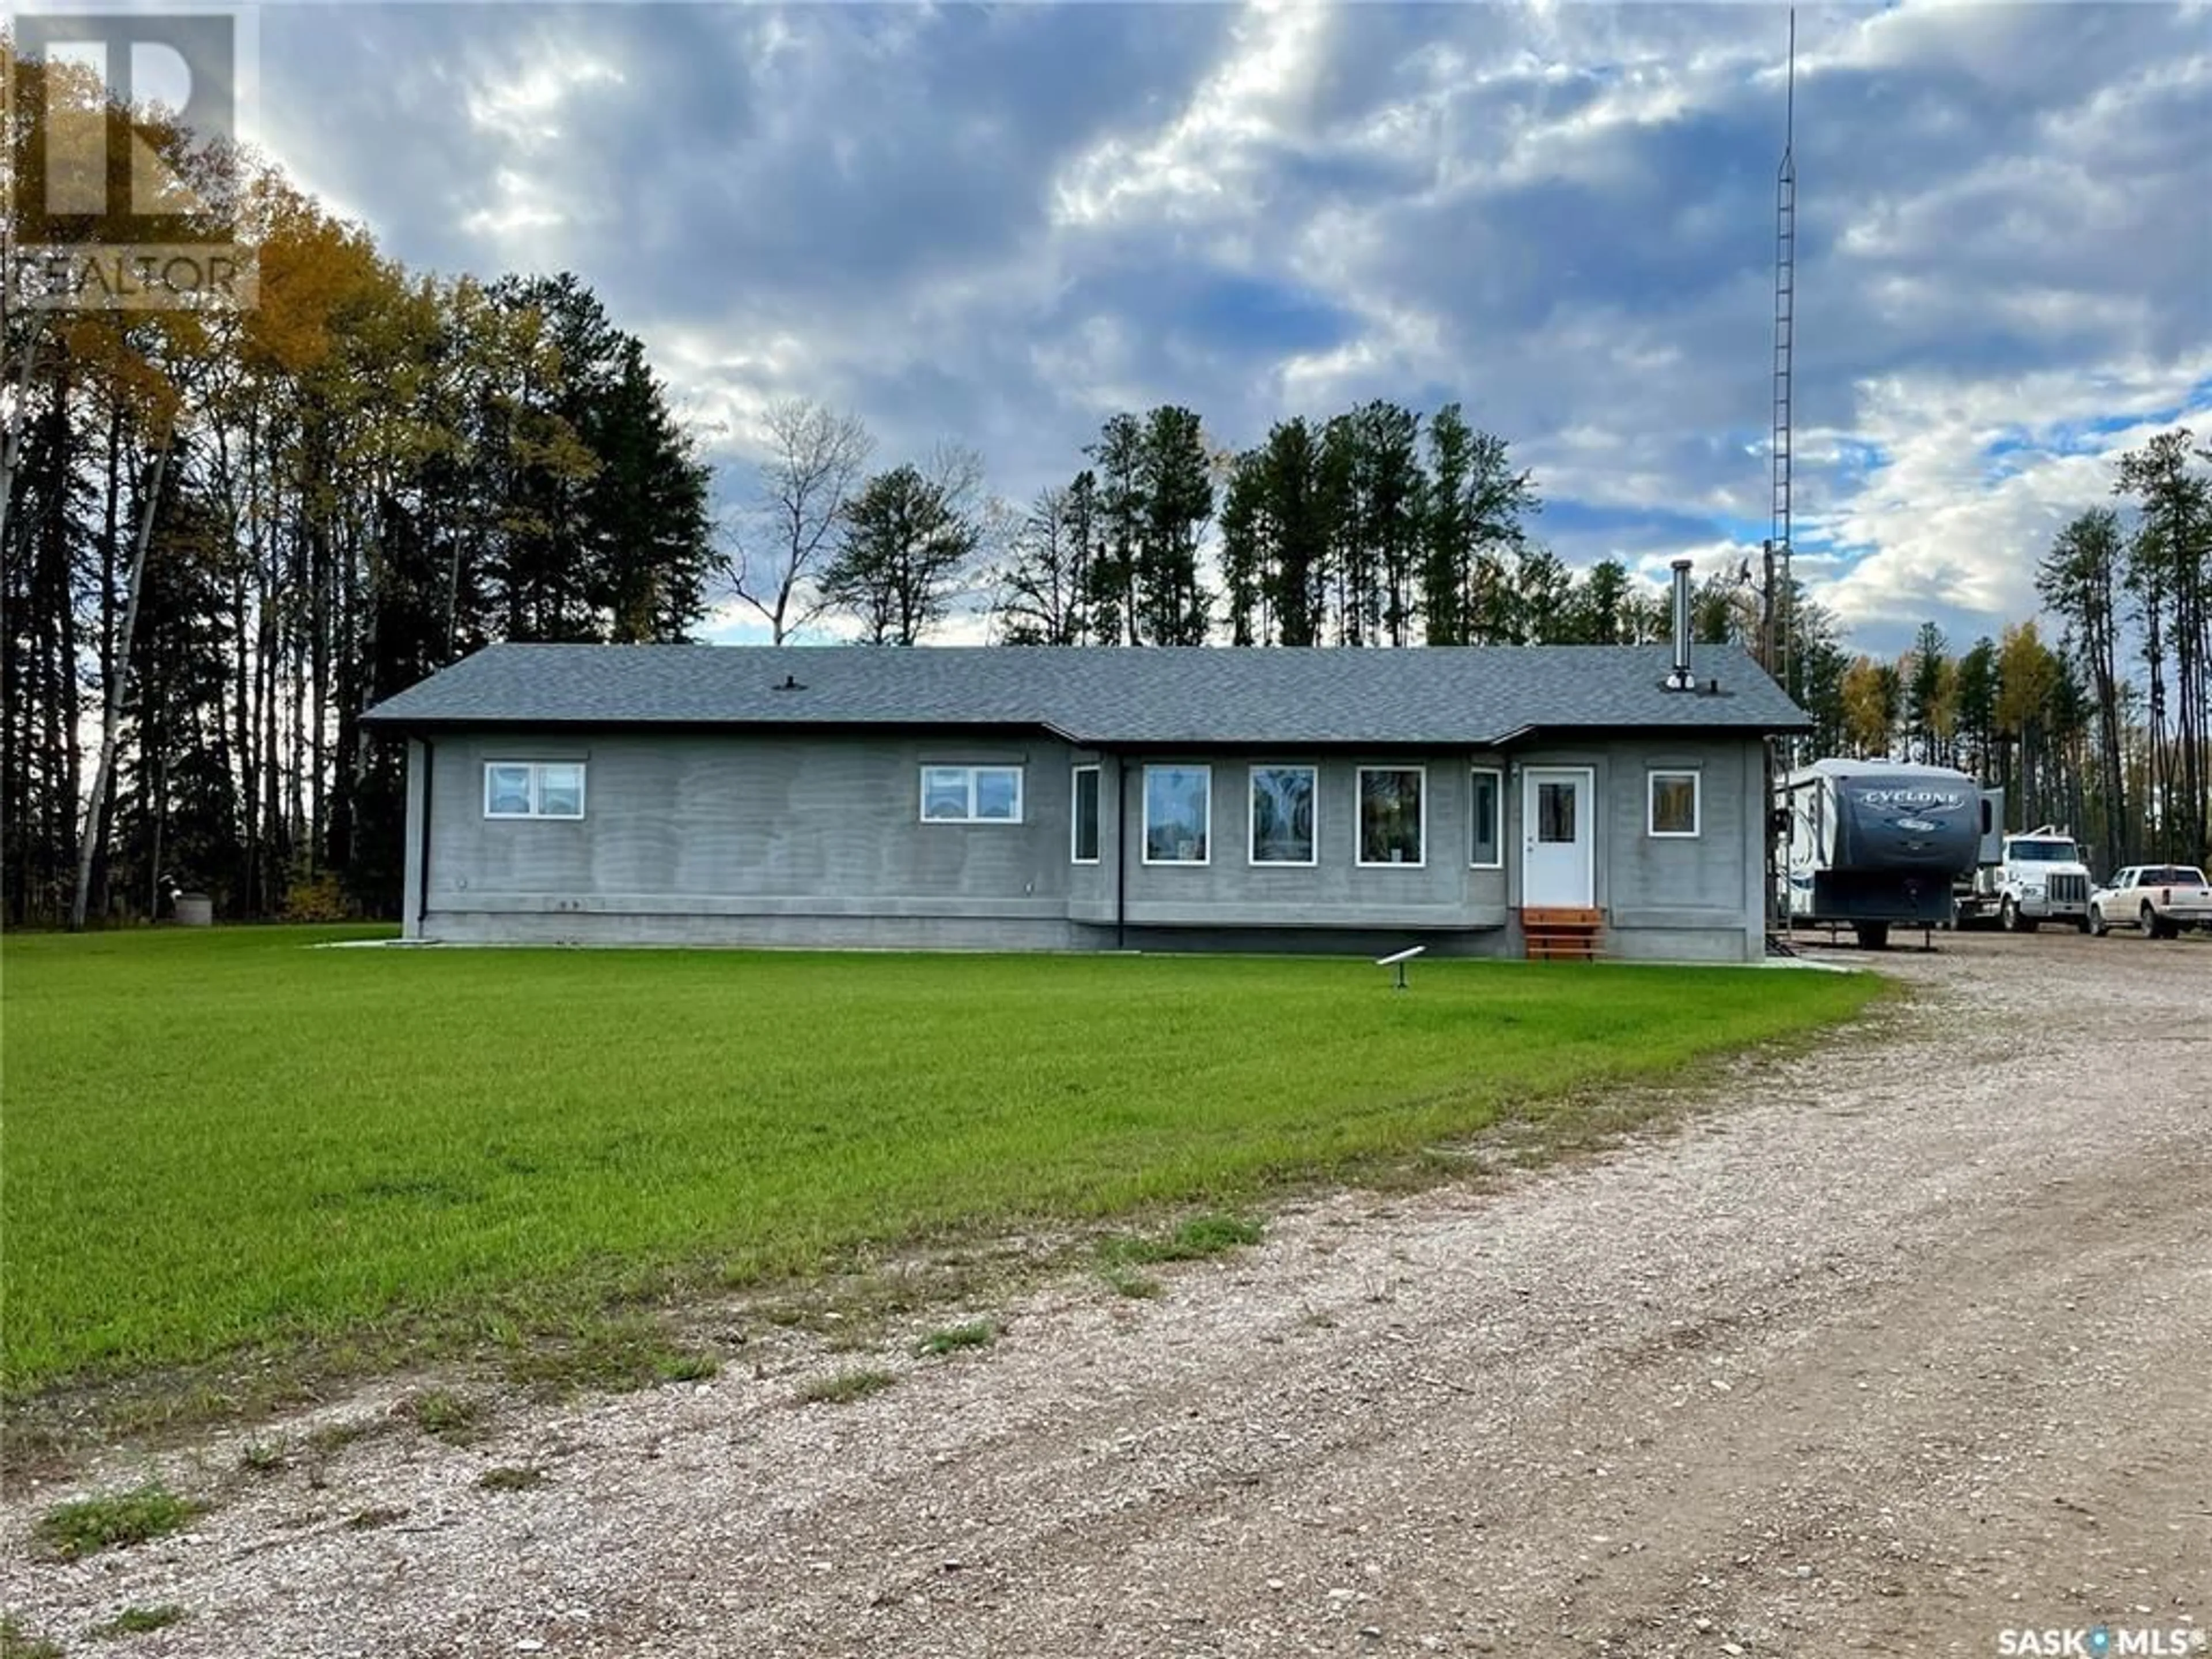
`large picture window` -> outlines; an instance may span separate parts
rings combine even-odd
[[[1021,823],[1023,811],[1022,769],[1005,766],[926,766],[921,769],[921,818],[933,823]]]
[[[1209,862],[1211,768],[1200,766],[1147,766],[1145,770],[1144,862],[1150,864],[1205,864]]]
[[[1700,774],[1692,769],[1654,769],[1648,774],[1649,833],[1655,837],[1697,837],[1700,830]]]
[[[1474,868],[1494,868],[1502,867],[1502,775],[1495,769],[1474,769],[1471,775],[1471,834],[1470,862]]]
[[[1075,767],[1073,776],[1072,860],[1078,864],[1096,864],[1100,859],[1100,836],[1099,817],[1101,769],[1095,765]]]
[[[1316,769],[1309,766],[1262,766],[1250,771],[1250,863],[1256,865],[1311,866],[1316,862],[1315,825],[1316,787]]]
[[[536,818],[580,819],[584,816],[585,765],[575,762],[488,762],[484,768],[484,816],[489,818]]]
[[[1424,862],[1425,826],[1425,774],[1422,769],[1364,768],[1358,769],[1359,863],[1364,866],[1398,865],[1418,866]]]

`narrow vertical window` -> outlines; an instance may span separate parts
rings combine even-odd
[[[1471,840],[1470,863],[1474,867],[1493,868],[1502,867],[1502,779],[1500,772],[1492,769],[1475,769],[1471,775]]]
[[[1101,769],[1096,765],[1077,767],[1073,772],[1072,841],[1072,860],[1078,864],[1095,864],[1100,860],[1100,834],[1099,814]]]

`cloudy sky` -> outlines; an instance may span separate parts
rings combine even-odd
[[[1534,4],[488,5],[272,6],[260,12],[259,133],[301,181],[411,265],[448,271],[573,269],[647,342],[739,501],[763,405],[799,394],[859,412],[888,464],[950,437],[983,452],[994,490],[1018,500],[1071,475],[1105,414],[1174,400],[1198,409],[1219,442],[1249,446],[1277,418],[1388,397],[1425,410],[1454,398],[1537,471],[1545,538],[1573,565],[1616,555],[1653,574],[1680,553],[1730,565],[1766,532],[1775,172],[1783,139],[1785,11],[1771,6],[1559,3]],[[2212,429],[2212,4],[1801,6],[1796,19],[1798,565],[1865,649],[1893,652],[1929,617],[1961,642],[2033,611],[2032,567],[2065,516],[2107,498],[2109,454],[2177,420]]]

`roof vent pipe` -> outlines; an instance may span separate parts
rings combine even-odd
[[[1696,682],[1690,665],[1692,613],[1689,575],[1693,562],[1686,557],[1673,561],[1672,615],[1674,662],[1665,686],[1669,690],[1693,690]]]

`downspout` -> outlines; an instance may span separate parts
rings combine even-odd
[[[1117,755],[1116,842],[1117,858],[1115,920],[1117,951],[1126,950],[1126,905],[1127,826],[1126,807],[1127,761],[1125,756]]]
[[[429,907],[432,805],[434,771],[434,748],[427,732],[422,738],[423,763],[421,827],[419,837],[417,884],[417,938],[423,937]]]

